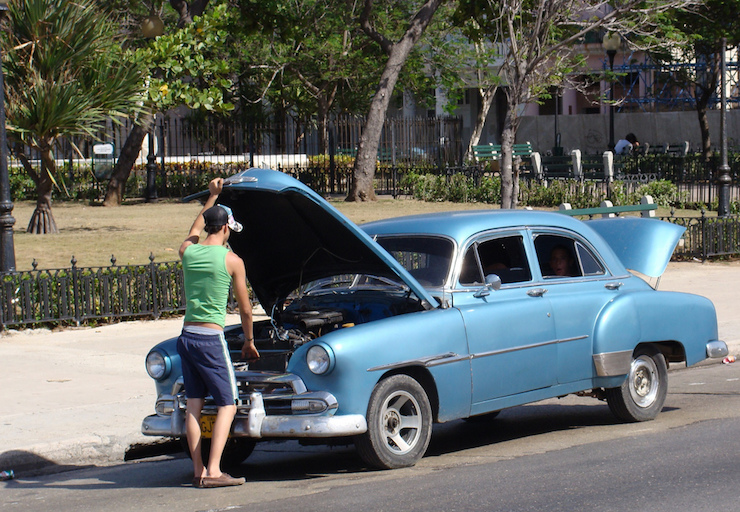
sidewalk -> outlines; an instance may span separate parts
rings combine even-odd
[[[179,333],[182,325],[181,318],[154,321],[136,321],[91,328],[73,328],[56,331],[42,329],[7,333],[0,338],[0,359],[3,369],[0,375],[3,403],[0,413],[0,470],[14,469],[17,474],[42,468],[52,471],[63,466],[119,463],[131,445],[153,443],[156,439],[140,434],[141,419],[153,412],[155,399],[153,382],[145,372],[144,358],[154,344]],[[661,280],[659,289],[696,293],[712,298],[718,313],[720,338],[728,342],[731,354],[740,355],[740,316],[736,312],[740,299],[740,263],[685,263],[672,263]],[[230,315],[226,324],[238,323],[238,315]]]

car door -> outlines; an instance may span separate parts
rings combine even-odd
[[[453,305],[460,310],[465,323],[471,359],[472,383],[472,413],[476,414],[508,406],[497,399],[551,386],[557,382],[555,367],[557,359],[557,347],[553,342],[555,330],[548,299],[543,296],[542,289],[533,283],[530,260],[525,251],[524,232],[518,231],[482,236],[470,243],[465,250],[453,296]],[[494,274],[502,280],[500,290],[484,286],[486,277]]]
[[[593,336],[595,321],[600,311],[619,291],[620,283],[614,279],[594,249],[582,238],[572,233],[558,230],[533,230],[532,239],[538,262],[535,274],[540,273],[540,287],[544,289],[550,302],[554,318],[557,343],[557,383],[562,384],[584,381],[584,386],[588,386],[588,380],[594,377],[593,356]]]

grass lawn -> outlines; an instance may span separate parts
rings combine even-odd
[[[92,206],[87,203],[58,202],[53,205],[52,211],[60,233],[55,235],[33,235],[25,232],[36,203],[28,202],[16,202],[12,214],[16,221],[14,228],[14,241],[17,270],[30,270],[34,259],[38,262],[38,268],[63,268],[71,266],[70,260],[74,257],[79,267],[110,266],[112,254],[116,259],[116,265],[148,264],[150,252],[158,262],[178,260],[177,251],[201,206],[198,202],[182,203],[173,199],[154,203],[134,202],[117,207]],[[356,223],[361,223],[396,216],[436,211],[491,208],[482,204],[427,203],[411,199],[381,199],[373,203],[346,203],[341,200],[335,200],[331,203]],[[243,222],[250,220],[238,219]]]
[[[201,207],[198,202],[182,203],[176,200],[164,200],[154,203],[134,201],[119,207],[92,206],[88,203],[58,202],[53,205],[53,214],[60,232],[56,235],[32,235],[24,232],[36,204],[31,202],[17,202],[12,213],[16,220],[14,235],[17,270],[30,270],[35,258],[39,268],[66,268],[74,256],[79,267],[109,266],[113,255],[118,265],[149,263],[150,252],[158,262],[178,260],[177,250]],[[487,209],[493,206],[481,204],[440,202],[424,202],[412,199],[381,199],[372,203],[347,203],[340,199],[331,200],[332,204],[355,223],[362,223],[385,218],[422,213],[453,210]],[[680,211],[676,215],[700,214],[696,212]],[[659,210],[658,215],[669,215],[667,211]],[[249,219],[238,219],[243,222]]]

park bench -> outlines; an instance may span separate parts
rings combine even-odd
[[[379,148],[377,155],[377,160],[382,163],[391,163],[393,160],[393,150],[388,148]],[[357,148],[337,148],[336,155],[343,156],[348,156],[356,158],[358,152]]]
[[[550,156],[546,155],[540,157],[539,162],[540,169],[539,171],[535,165],[535,175],[540,179],[565,179],[573,177],[573,159],[571,155],[555,156]]]
[[[600,215],[605,218],[618,216],[620,213],[633,212],[639,212],[642,217],[654,218],[657,207],[651,195],[644,195],[640,200],[640,205],[635,205],[613,206],[612,202],[608,200],[602,201],[600,207],[594,208],[572,209],[570,203],[562,203],[559,207],[558,212],[571,216],[587,216],[590,218],[596,215]]]
[[[513,157],[515,162],[519,159],[519,172],[533,172],[535,165],[533,156],[539,154],[534,152],[530,142],[513,144]],[[474,158],[478,161],[500,161],[502,153],[501,145],[488,144],[486,145],[473,145]]]
[[[594,180],[594,179],[603,180],[608,174],[607,170],[608,164],[605,160],[605,155],[589,155],[583,156],[579,149],[574,149],[569,156],[543,156],[535,155],[532,159],[535,177],[540,180],[553,179],[567,179],[571,178],[579,180],[589,179]]]
[[[502,153],[501,149],[501,145],[488,144],[486,145],[474,145],[473,148],[474,155],[477,160],[496,160],[500,159]],[[532,143],[526,142],[527,143],[513,144],[513,157],[530,158],[533,152]]]
[[[661,145],[652,145],[647,142],[641,145],[637,154],[643,155],[656,154],[667,154],[677,156],[685,156],[689,153],[690,145],[688,141],[684,141],[679,143],[665,143]]]

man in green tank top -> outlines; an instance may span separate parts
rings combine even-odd
[[[238,302],[242,328],[245,340],[241,351],[242,359],[254,360],[260,357],[254,342],[251,302],[246,283],[246,269],[242,259],[224,246],[232,231],[241,231],[242,227],[234,218],[229,207],[215,204],[223,187],[223,179],[217,178],[209,183],[209,197],[193,224],[179,251],[183,264],[185,293],[187,302],[183,330],[177,345],[181,360],[187,401],[185,423],[188,444],[194,467],[193,485],[202,488],[240,485],[245,482],[245,478],[235,478],[220,471],[221,458],[236,411],[238,392],[228,346],[223,334],[229,286],[233,285],[234,294]],[[210,394],[218,407],[212,433],[209,459],[205,465],[201,453],[201,439],[200,418],[205,399]],[[199,236],[204,229],[207,234],[202,242]]]

